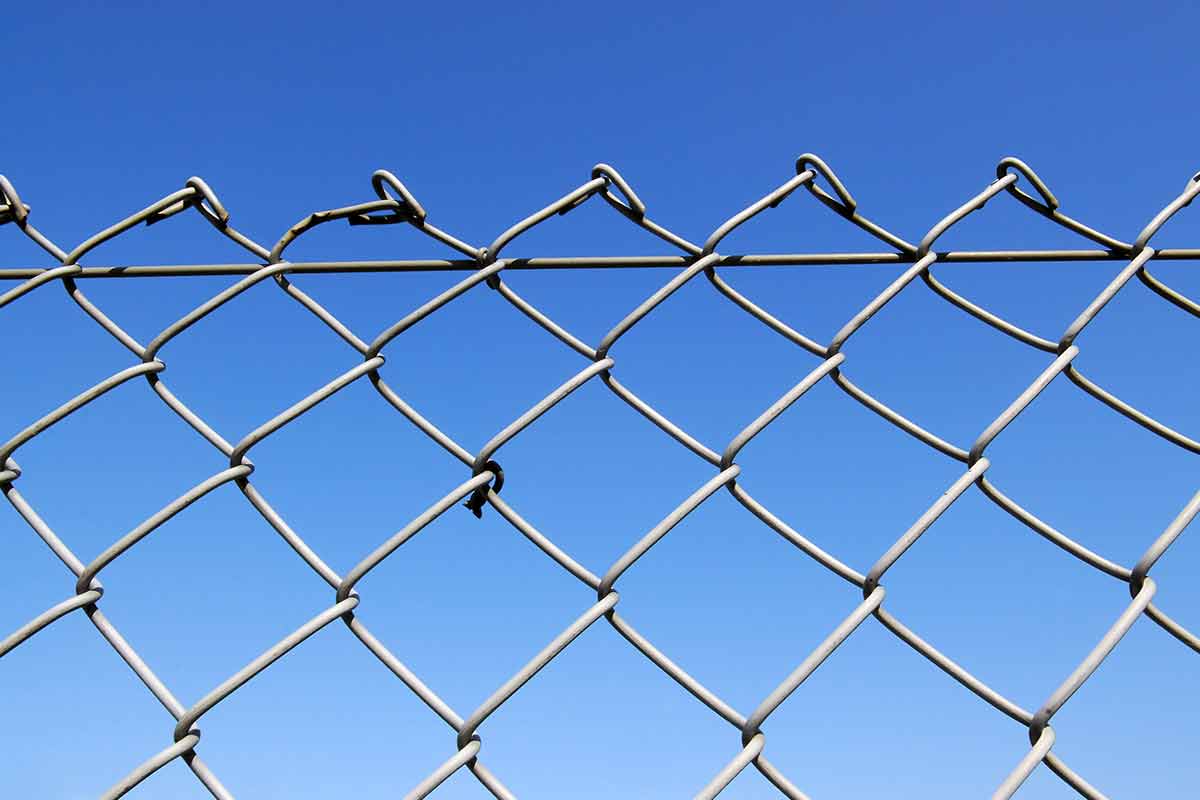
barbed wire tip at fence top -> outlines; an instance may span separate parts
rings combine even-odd
[[[1059,376],[1150,433],[1192,453],[1200,453],[1200,442],[1130,404],[1080,372],[1077,337],[1133,279],[1171,305],[1200,318],[1200,305],[1151,273],[1151,261],[1200,259],[1200,249],[1153,249],[1150,241],[1164,224],[1200,194],[1198,174],[1127,242],[1064,214],[1057,197],[1033,170],[1015,157],[998,162],[993,180],[911,242],[869,219],[841,180],[820,157],[807,153],[796,160],[794,174],[698,241],[689,240],[652,220],[648,206],[614,167],[599,163],[581,184],[508,228],[486,245],[473,245],[431,223],[433,216],[394,174],[379,169],[369,179],[374,198],[306,215],[269,245],[243,233],[211,187],[199,177],[67,250],[33,226],[31,210],[10,180],[0,175],[0,224],[12,225],[49,254],[54,265],[0,267],[0,278],[13,286],[0,295],[0,309],[54,282],[100,327],[133,354],[133,363],[17,429],[0,446],[0,489],[17,512],[75,577],[71,594],[0,642],[0,657],[64,616],[80,610],[176,721],[166,747],[132,768],[102,795],[119,798],[167,763],[179,757],[216,799],[234,797],[200,755],[199,719],[305,640],[338,619],[397,678],[452,729],[453,752],[406,796],[425,798],[458,769],[466,769],[498,799],[516,796],[485,764],[482,729],[489,717],[584,631],[600,619],[702,704],[737,729],[730,759],[695,796],[713,799],[749,765],[786,798],[804,798],[805,775],[787,776],[767,757],[766,723],[778,707],[870,617],[953,679],[1026,730],[1031,747],[1017,765],[998,765],[996,798],[1009,798],[1040,763],[1086,798],[1106,796],[1057,756],[1052,719],[1143,616],[1200,654],[1200,638],[1155,605],[1151,569],[1200,511],[1200,492],[1185,500],[1174,519],[1131,567],[1095,553],[998,488],[989,478],[991,443]],[[1089,653],[1035,711],[1025,709],[958,664],[886,609],[884,576],[939,517],[972,488],[1067,554],[1125,584],[1131,600]],[[672,528],[722,488],[766,527],[858,590],[847,596],[848,613],[775,689],[747,714],[734,708],[641,634],[625,613],[637,614],[636,596],[620,604],[617,582]],[[100,573],[186,507],[225,484],[234,484],[263,519],[332,590],[331,604],[189,706],[179,700],[103,612]],[[460,715],[368,629],[360,615],[371,603],[354,589],[366,575],[434,520],[461,504],[480,517],[488,507],[583,585],[576,619],[468,715]],[[739,452],[815,385],[827,378],[849,397],[947,458],[960,463],[962,472],[865,572],[853,568],[791,526],[749,494],[755,479],[736,462]],[[594,572],[572,557],[502,498],[502,448],[547,412],[593,379],[710,467],[714,473],[603,572]],[[331,568],[256,487],[250,449],[339,391],[365,378],[383,401],[462,463],[465,478],[342,575]],[[141,377],[164,404],[227,460],[228,465],[163,506],[89,562],[80,559],[20,493],[17,450],[51,427],[114,388]],[[820,361],[723,447],[710,447],[684,430],[619,380],[620,339],[682,287],[700,277],[749,316]],[[581,369],[474,451],[455,441],[403,398],[381,375],[388,345],[405,331],[482,283],[583,359]],[[847,376],[846,342],[916,279],[935,295],[1016,341],[1046,354],[1046,366],[971,443],[955,444],[898,412]],[[202,319],[260,282],[269,281],[323,322],[347,347],[347,369],[240,438],[225,438],[169,388],[164,348]],[[1061,333],[1044,335],[1024,329],[958,293],[934,273],[943,262],[1048,261],[1123,261],[1124,267]],[[736,271],[758,265],[896,263],[899,275],[823,344],[770,313],[730,282]],[[628,268],[647,266],[675,269],[673,276],[593,344],[579,338],[518,294],[504,275],[524,269]],[[462,279],[373,336],[352,330],[291,279],[309,272],[461,271]],[[865,253],[729,254],[717,250],[730,233],[802,189],[822,205],[881,242],[886,249]],[[679,251],[673,256],[540,257],[507,255],[516,240],[533,227],[595,199]],[[226,274],[234,281],[143,344],[87,297],[83,279]],[[247,263],[110,266],[80,263],[100,245],[143,224],[156,224],[192,210],[252,256]],[[317,226],[342,220],[352,226],[406,224],[457,252],[452,259],[302,262],[285,260],[287,247]],[[1085,240],[1090,247],[1070,250],[939,251],[934,246],[948,230],[1002,193]]]

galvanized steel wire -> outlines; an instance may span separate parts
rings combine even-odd
[[[57,282],[86,314],[134,355],[134,363],[59,405],[0,444],[0,488],[11,505],[75,577],[73,593],[0,641],[0,658],[63,616],[80,610],[176,721],[169,742],[103,793],[104,799],[119,798],[167,763],[181,758],[215,799],[234,797],[200,756],[199,719],[301,643],[337,619],[455,733],[453,754],[410,791],[407,798],[423,798],[464,767],[498,799],[516,796],[484,764],[481,725],[580,634],[600,619],[704,705],[739,731],[733,756],[695,796],[713,799],[744,769],[751,765],[784,796],[797,800],[808,796],[767,757],[766,722],[777,708],[870,617],[984,701],[1026,729],[1031,750],[999,783],[994,798],[1010,798],[1040,762],[1087,799],[1106,796],[1055,754],[1052,719],[1143,615],[1199,654],[1200,638],[1152,603],[1157,586],[1149,572],[1200,511],[1198,491],[1131,568],[1093,552],[1007,495],[989,479],[988,447],[1059,375],[1147,431],[1191,453],[1200,453],[1200,441],[1159,421],[1088,378],[1077,368],[1077,337],[1134,278],[1157,296],[1197,318],[1200,305],[1151,273],[1151,261],[1200,259],[1200,249],[1154,249],[1149,242],[1166,222],[1200,194],[1199,174],[1127,243],[1063,214],[1057,198],[1035,172],[1015,157],[1001,160],[991,183],[931,227],[915,245],[862,215],[852,194],[822,159],[807,153],[796,160],[794,175],[719,226],[699,245],[652,221],[642,200],[616,169],[600,163],[584,183],[508,228],[487,246],[474,246],[431,224],[426,210],[397,177],[382,169],[370,176],[375,199],[309,214],[267,247],[233,227],[230,214],[207,183],[198,178],[67,250],[40,232],[12,182],[0,175],[0,225],[10,223],[49,254],[57,265],[0,268],[0,280],[16,283],[0,296],[0,309],[41,287]],[[1017,705],[928,642],[885,608],[885,573],[971,487],[1068,554],[1125,584],[1132,600],[1073,672],[1033,712]],[[723,488],[763,524],[862,593],[829,635],[749,714],[735,709],[655,646],[618,609],[617,581],[685,517]],[[180,702],[101,610],[101,572],[179,512],[230,482],[332,591],[331,604],[190,706]],[[459,715],[372,633],[359,616],[358,582],[439,516],[462,503],[478,516],[487,505],[595,595],[594,603],[580,599],[579,617],[471,713]],[[738,453],[817,383],[828,378],[851,398],[962,467],[962,473],[863,574],[805,537],[754,498],[744,484]],[[593,378],[716,472],[602,573],[597,574],[578,562],[504,500],[498,452],[536,420]],[[254,485],[251,448],[355,381],[367,379],[384,401],[462,463],[468,477],[342,575],[327,565]],[[77,557],[19,492],[18,450],[38,435],[107,392],[139,377],[184,422],[226,458],[229,465],[158,510],[87,564]],[[702,276],[720,294],[777,334],[822,360],[719,451],[697,440],[619,381],[613,348],[624,335],[685,284]],[[473,453],[447,435],[403,399],[379,374],[389,342],[481,283],[586,361],[581,369]],[[938,297],[1049,358],[1045,368],[967,447],[956,445],[906,417],[850,379],[843,347],[870,319],[918,279]],[[167,387],[161,351],[192,325],[258,283],[268,280],[323,322],[359,356],[353,366],[238,440],[225,439]],[[933,272],[942,262],[1049,261],[1123,261],[1125,266],[1057,337],[1027,331],[954,291]],[[907,267],[824,345],[767,312],[729,282],[737,270],[760,265],[893,263]],[[593,345],[579,338],[516,293],[503,274],[520,269],[676,267],[675,275]],[[310,272],[462,271],[465,277],[370,339],[361,337],[290,279]],[[839,216],[881,241],[889,249],[868,253],[721,254],[717,248],[729,233],[802,189]],[[524,258],[502,256],[506,248],[529,229],[598,197],[623,217],[679,250],[679,256]],[[240,278],[142,344],[88,298],[84,279],[223,274]],[[191,210],[253,256],[248,264],[84,266],[80,260],[109,239]],[[322,224],[342,220],[352,225],[407,224],[460,253],[462,259],[291,263],[283,254],[296,239]],[[933,246],[947,230],[1005,192],[1036,213],[1098,245],[1076,250],[936,251]]]

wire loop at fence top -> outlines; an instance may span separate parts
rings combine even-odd
[[[12,225],[49,254],[54,265],[0,267],[0,280],[16,283],[0,295],[0,309],[55,281],[100,328],[130,351],[137,361],[7,434],[0,444],[0,487],[9,503],[74,576],[73,592],[0,642],[0,658],[73,611],[81,611],[176,721],[161,751],[114,777],[104,798],[119,798],[173,759],[181,759],[214,798],[234,797],[201,756],[200,719],[309,637],[338,620],[394,675],[453,730],[451,755],[415,784],[408,798],[426,797],[455,772],[465,768],[497,799],[517,796],[485,765],[487,720],[584,631],[603,618],[615,633],[736,730],[731,757],[694,796],[713,799],[749,765],[783,795],[794,800],[808,796],[768,758],[770,717],[867,619],[873,619],[987,704],[1025,728],[1031,748],[1016,766],[998,765],[995,798],[1009,798],[1040,763],[1087,799],[1106,796],[1056,755],[1053,719],[1142,616],[1199,654],[1200,638],[1153,603],[1157,585],[1149,572],[1200,512],[1200,493],[1180,500],[1180,509],[1132,568],[1095,553],[1002,491],[989,478],[988,446],[1059,376],[1146,431],[1196,455],[1200,442],[1137,408],[1080,372],[1078,336],[1133,279],[1172,306],[1200,319],[1200,304],[1151,273],[1152,261],[1200,259],[1200,248],[1155,250],[1149,243],[1162,227],[1200,193],[1198,174],[1126,243],[1062,213],[1058,197],[1030,166],[1012,157],[999,161],[993,180],[933,224],[913,243],[867,218],[845,184],[820,157],[805,153],[795,162],[795,174],[723,222],[698,244],[658,224],[631,184],[614,167],[599,163],[580,185],[504,230],[486,246],[475,245],[431,224],[432,215],[395,174],[379,169],[370,178],[374,199],[310,213],[268,245],[243,234],[213,189],[199,177],[67,250],[32,225],[33,213],[10,180],[0,175],[0,225]],[[1035,711],[1025,710],[928,642],[886,608],[885,575],[955,502],[973,488],[1062,551],[1126,585],[1131,600],[1092,650]],[[845,619],[831,621],[829,634],[756,708],[743,715],[659,649],[619,609],[619,579],[686,517],[722,489],[774,533],[860,591],[860,601],[848,595]],[[98,574],[182,510],[229,482],[332,591],[329,605],[189,707],[181,703],[100,608],[105,591]],[[434,520],[461,504],[478,517],[488,507],[587,588],[569,625],[469,715],[460,715],[367,628],[358,612],[371,604],[354,589],[360,580]],[[755,479],[736,462],[739,452],[817,384],[828,379],[852,399],[963,468],[963,472],[865,572],[858,571],[798,531],[749,494]],[[255,486],[251,448],[346,387],[365,378],[387,404],[463,464],[465,478],[341,576],[325,562]],[[716,472],[601,573],[586,568],[501,498],[503,447],[593,379]],[[83,563],[20,493],[18,451],[51,427],[99,397],[139,377],[178,417],[226,458],[229,465],[158,509],[91,561]],[[723,447],[703,444],[621,382],[619,339],[681,288],[702,276],[718,293],[768,328],[821,360]],[[585,360],[578,371],[475,451],[456,442],[404,399],[381,374],[389,342],[481,283]],[[1049,358],[1046,366],[967,446],[956,445],[905,416],[849,378],[845,343],[918,278],[939,298]],[[164,347],[204,317],[268,278],[354,350],[353,365],[238,439],[225,439],[169,388]],[[943,262],[1113,260],[1126,264],[1062,333],[1044,336],[1025,330],[947,287],[933,272]],[[898,277],[853,315],[826,345],[810,338],[736,289],[729,278],[738,268],[863,263],[898,264]],[[673,267],[674,275],[591,345],[516,293],[505,273],[526,269]],[[468,275],[373,336],[353,331],[291,279],[312,272],[463,270]],[[727,254],[717,250],[727,235],[802,189],[830,210],[891,248],[869,253]],[[142,344],[86,296],[80,279],[203,274],[241,277]],[[503,252],[523,233],[598,197],[627,220],[679,251],[678,256],[516,257]],[[244,264],[89,266],[79,262],[95,249],[141,224],[157,224],[192,208],[253,258]],[[288,246],[319,225],[340,221],[353,225],[406,223],[466,258],[383,261],[291,262],[283,257]],[[938,237],[1003,193],[1010,195],[1030,210],[1100,247],[1072,250],[936,251]],[[625,601],[636,617],[637,599]]]

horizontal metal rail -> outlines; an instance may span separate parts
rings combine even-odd
[[[766,267],[861,265],[914,263],[917,259],[908,254],[881,252],[756,254],[722,256],[715,265],[719,267]],[[480,262],[466,259],[415,259],[409,260],[313,261],[288,262],[285,273],[294,274],[417,272],[468,272],[480,269]],[[535,270],[681,268],[694,260],[683,256],[648,255],[644,256],[505,258],[506,271]],[[215,263],[211,264],[114,265],[81,267],[72,277],[88,278],[223,276],[252,275],[263,267],[262,263]],[[1128,261],[1129,255],[1120,251],[1067,249],[1049,250],[948,251],[937,253],[938,263],[1068,262]],[[25,267],[21,268],[0,268],[0,280],[28,280],[45,272],[46,268]],[[1200,249],[1164,249],[1155,252],[1155,260],[1200,260]]]

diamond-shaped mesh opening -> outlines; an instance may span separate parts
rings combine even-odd
[[[808,643],[820,641],[831,625],[861,599],[861,593],[774,533],[722,489],[684,519],[618,580],[616,587],[622,598],[618,611],[668,656],[745,715],[798,663]],[[731,745],[738,739],[733,731]]]
[[[743,469],[738,485],[795,531],[851,567],[864,572],[963,470],[963,466],[914,438],[847,396],[826,376],[765,429],[736,458]]]
[[[535,549],[490,507],[480,520],[457,504],[392,553],[356,586],[362,597],[359,613],[379,639],[389,646],[419,676],[427,676],[439,694],[464,715],[515,672],[577,616],[595,602],[595,594]],[[376,539],[362,547],[363,557],[409,522],[376,532]]]
[[[136,376],[75,411],[19,448],[14,456],[24,472],[14,485],[59,537],[83,559],[90,558],[172,500],[228,465],[227,461],[168,410],[141,376]],[[70,398],[61,396],[46,407],[46,412]],[[14,434],[34,419],[12,426]],[[33,535],[28,526],[22,534]]]
[[[944,513],[885,575],[882,581],[889,591],[884,605],[918,634],[1007,697],[1033,711],[1074,668],[1083,653],[1087,653],[1130,601],[1127,587],[1049,544],[996,506],[973,486]],[[1036,595],[1014,590],[1014,586],[1037,586]],[[1029,652],[1038,653],[1036,662],[1030,663]]]
[[[38,287],[0,309],[4,319],[5,342],[0,367],[0,384],[3,388],[3,434],[6,438],[87,388],[136,362],[131,353],[91,320],[71,299],[59,284],[52,282]],[[0,293],[9,290],[11,282],[0,282]],[[26,378],[37,374],[36,381]]]
[[[120,621],[121,630],[179,696],[196,699],[311,617],[333,604],[333,592],[302,563],[233,486],[226,484],[172,518],[102,570],[100,578],[107,590],[100,604]],[[112,542],[127,532],[123,529],[111,535]],[[64,597],[74,581],[64,581]]]
[[[987,797],[1009,765],[1006,753],[1019,760],[1026,736],[1022,728],[948,677],[873,619],[869,619],[765,721],[766,755],[809,796]],[[903,739],[908,770],[875,770],[861,753],[895,746],[898,735]],[[823,633],[796,646],[795,665],[799,663]],[[852,607],[853,597],[842,600],[843,614]],[[913,619],[903,620],[920,633],[924,633]],[[836,614],[825,621],[830,630],[838,620]],[[954,759],[945,759],[946,752],[954,752]],[[772,796],[767,790],[757,796]]]
[[[1151,433],[1085,394],[1060,375],[990,446],[986,453],[993,463],[986,476],[1003,493],[1054,528],[1100,554],[1131,567],[1143,550],[1155,539],[1195,490],[1195,455]]]
[[[819,363],[817,359],[758,323],[721,297],[700,274],[683,286],[614,344],[609,354],[616,361],[612,374],[642,399],[706,445],[719,451],[751,420]],[[756,353],[753,359],[746,358],[747,351]]]
[[[1124,261],[1102,263],[1061,261],[1037,262],[1015,261],[1011,262],[953,263],[935,263],[930,271],[938,282],[962,297],[1007,321],[1052,342],[1057,342],[1077,316],[1126,266]],[[964,310],[946,306],[950,311],[962,315],[963,327],[979,327],[981,332],[1005,337],[999,330],[982,326]],[[915,293],[927,293],[932,301],[943,302],[918,278],[913,288]],[[1067,245],[1071,247],[1087,247],[1086,241]],[[1131,286],[1132,291],[1124,294],[1139,294],[1142,290]],[[1105,311],[1097,319],[1097,324],[1109,312]]]
[[[845,343],[843,372],[858,386],[901,414],[965,449],[992,419],[1053,360],[1053,356],[1022,344],[981,323],[927,291],[918,277]]]
[[[470,276],[470,272],[405,271],[401,272],[335,273],[295,273],[287,275],[287,280],[297,289],[317,302],[368,344],[379,334],[430,300]],[[469,303],[483,305],[491,293],[482,286],[467,292],[476,296]],[[388,349],[401,350],[406,337],[415,333],[431,319],[417,324],[416,328],[389,345]],[[340,342],[348,357],[353,357],[354,352],[346,342]],[[468,336],[472,331],[470,326],[462,326],[460,335]],[[328,336],[334,344],[340,343],[336,337]],[[433,313],[435,318],[448,309]]]
[[[508,475],[502,496],[519,514],[579,562],[599,575],[669,510],[665,498],[684,498],[715,473],[713,468],[618,398],[596,378],[583,386],[495,455]]]
[[[501,273],[506,285],[520,296],[591,347],[595,348],[612,328],[683,269],[679,266],[656,268],[543,270],[511,269]],[[694,281],[705,282],[703,275]]]
[[[362,358],[331,333],[317,318],[290,299],[269,278],[248,289],[168,342],[157,356],[168,365],[161,377],[173,393],[184,403],[232,443],[285,408],[362,362]],[[254,385],[269,386],[271,391],[259,393],[242,391],[251,375]]]
[[[143,345],[147,345],[167,327],[240,280],[243,276],[218,276],[187,276],[169,280],[150,280],[133,278],[75,281],[88,299]],[[165,346],[162,361],[173,362],[173,350],[197,332],[208,346],[234,349],[234,343],[258,342],[263,335],[263,319],[249,320],[247,311],[229,313],[228,309],[236,309],[239,304],[251,305],[269,321],[283,305],[259,298],[271,291],[280,292],[268,278],[265,284],[232,301],[227,309],[219,309],[211,319],[220,327],[235,325],[241,330],[209,330],[204,320]],[[60,295],[65,302],[64,312],[79,314],[91,325],[93,337],[112,339],[111,335],[84,314],[60,287],[50,286],[38,289],[39,293]],[[293,335],[298,332],[295,326],[296,320],[289,315],[287,324]],[[128,286],[130,280],[146,288],[130,293]],[[127,362],[132,356],[124,350]]]
[[[260,494],[327,564],[343,574],[379,543],[439,497],[470,476],[469,469],[427,437],[423,432],[393,409],[364,376],[320,403],[255,445],[248,455],[257,467],[250,479]],[[315,571],[311,579],[323,586]],[[279,538],[268,527],[265,535]]]
[[[401,334],[382,351],[389,364],[381,371],[390,386],[412,407],[471,452],[477,452],[485,442],[562,383],[589,365],[481,283]],[[396,322],[430,298],[423,297],[401,304]]]
[[[481,732],[487,743],[481,753],[518,796],[543,797],[569,796],[596,800],[616,796],[637,796],[647,785],[660,786],[667,796],[692,796],[739,744],[737,731],[677,685],[633,648],[602,619],[593,625],[486,722]],[[552,728],[561,732],[546,743],[528,735],[531,730]],[[531,770],[530,762],[542,765]],[[637,615],[631,604],[630,617]]]
[[[1200,441],[1200,408],[1192,399],[1193,392],[1189,388],[1200,382],[1200,371],[1195,358],[1192,338],[1198,318],[1166,302],[1143,285],[1134,277],[1095,318],[1077,339],[1081,352],[1074,363],[1087,378],[1140,411],[1196,441]],[[1147,267],[1157,275],[1159,265],[1152,260]],[[1185,291],[1184,285],[1176,285],[1178,291]],[[1200,263],[1190,262],[1195,269]]]
[[[226,781],[248,796],[343,795],[380,800],[396,794],[397,786],[415,785],[454,749],[454,732],[386,669],[338,620],[333,622],[257,677],[253,684],[237,691],[202,719],[204,738],[199,749]],[[343,694],[324,690],[322,676],[335,674],[374,696],[370,702],[352,702]],[[288,748],[263,748],[260,744],[283,731],[288,731]],[[379,617],[369,607],[361,617],[375,633],[372,618]],[[363,732],[389,730],[390,736],[369,736]],[[392,642],[402,659],[405,655],[401,643]],[[438,688],[435,674],[426,676]]]
[[[718,275],[739,293],[793,329],[823,346],[828,345],[838,331],[873,298],[903,272],[907,264],[856,264],[851,266],[808,265],[795,268],[759,268],[747,266],[728,266],[717,269]],[[747,325],[764,325],[743,311]]]

